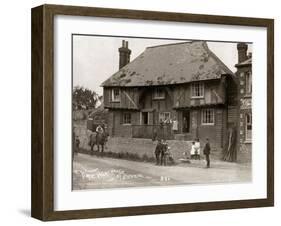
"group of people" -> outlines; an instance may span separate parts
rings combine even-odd
[[[171,153],[170,148],[165,140],[161,139],[158,139],[158,142],[156,146],[155,151],[156,165],[163,165],[165,166],[170,163],[174,164],[174,160]],[[193,159],[200,160],[200,142],[198,138],[192,142],[192,144],[190,152],[190,159]],[[210,168],[210,156],[211,148],[210,143],[208,138],[206,138],[206,142],[203,150],[203,154],[205,155],[206,164],[206,168]]]
[[[172,156],[170,151],[170,147],[169,147],[167,142],[165,140],[161,139],[159,139],[155,149],[156,165],[163,165],[165,166],[169,164],[173,164],[174,162],[174,160]]]
[[[159,119],[159,122],[160,128],[155,127],[154,129],[153,127],[152,140],[154,141],[158,139],[167,139],[167,137],[171,136],[177,133],[178,129],[178,122],[175,116],[172,120],[169,116],[168,118],[164,119]],[[166,125],[171,126],[167,128],[171,128],[171,131],[163,129],[165,125],[168,126]],[[163,134],[166,133],[168,134]]]
[[[165,120],[161,119],[160,120],[160,125],[169,124],[171,125],[171,128],[174,133],[176,133],[178,130],[178,121],[176,117],[172,118],[174,119],[169,118],[163,119]]]

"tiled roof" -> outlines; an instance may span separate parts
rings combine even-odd
[[[186,83],[196,81],[214,79],[220,78],[222,74],[228,74],[233,75],[232,71],[209,49],[206,42],[202,41],[194,41],[192,42],[186,42],[163,45],[146,48],[144,52],[137,57],[131,62],[122,68],[103,83],[102,86],[123,86],[127,87],[134,86],[151,86]]]

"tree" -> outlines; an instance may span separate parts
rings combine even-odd
[[[101,97],[95,91],[91,91],[90,89],[85,88],[81,86],[75,86],[73,89],[73,98],[72,102],[73,104],[73,108],[79,110],[83,109],[85,110],[92,109],[96,108],[97,103],[100,101]]]

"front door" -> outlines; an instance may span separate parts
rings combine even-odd
[[[182,130],[183,133],[189,133],[190,131],[190,112],[188,111],[183,111]]]

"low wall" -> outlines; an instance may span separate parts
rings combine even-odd
[[[111,137],[109,137],[108,141],[105,148],[105,152],[109,152],[137,153],[140,157],[146,155],[149,157],[154,157],[154,153],[156,145],[157,145],[157,141],[152,141],[151,139],[135,138]],[[191,146],[191,141],[173,140],[168,140],[167,142],[170,147],[171,152],[175,160],[183,158],[183,152],[187,152],[189,157]],[[86,150],[90,150],[88,143],[89,140],[86,128],[86,121],[76,121],[74,124],[76,137],[78,135],[80,142],[80,147]],[[221,154],[221,150],[213,149],[212,152],[212,158],[219,159]],[[203,144],[202,142],[201,155],[203,156]],[[94,148],[97,150],[97,147]]]
[[[106,151],[119,152],[123,152],[136,153],[140,155],[141,156],[145,154],[149,157],[153,157],[154,156],[154,152],[157,144],[157,141],[152,141],[151,139],[133,138],[128,138],[112,137],[114,138],[109,138]],[[189,151],[191,147],[191,142],[187,141],[168,140],[168,144],[171,148],[170,150],[172,154],[175,159],[178,159],[183,157],[183,152]]]

